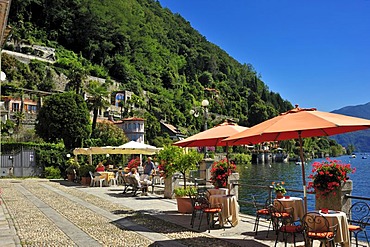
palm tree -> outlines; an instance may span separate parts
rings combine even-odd
[[[25,119],[26,118],[25,113],[24,113],[20,111],[16,111],[14,114],[14,117],[16,121],[16,131],[19,132],[22,125],[22,123]]]
[[[92,132],[93,134],[95,127],[96,129],[96,125],[98,114],[99,109],[109,106],[109,102],[106,98],[110,95],[107,89],[105,84],[101,84],[97,81],[90,81],[89,86],[86,90],[89,95],[87,100],[88,108],[93,111],[93,115]]]

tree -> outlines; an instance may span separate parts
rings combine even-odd
[[[202,160],[203,154],[197,152],[196,150],[192,149],[187,152],[185,152],[181,147],[169,145],[160,150],[157,156],[158,160],[160,161],[159,170],[164,173],[165,176],[171,177],[175,172],[179,172],[183,175],[184,181],[184,188],[186,188],[186,172],[193,169],[196,169],[196,165]]]
[[[97,139],[89,139],[90,143],[86,146],[118,146],[123,144],[127,142],[128,140],[123,130],[120,128],[116,126],[111,122],[107,121],[105,121],[97,123],[96,127],[93,133],[91,134]]]
[[[45,141],[54,143],[62,139],[66,148],[70,150],[76,147],[80,147],[83,140],[89,137],[91,130],[89,112],[86,103],[81,96],[76,94],[73,92],[65,92],[67,93],[56,94],[46,97],[44,104],[40,109],[35,127],[37,134]]]
[[[82,67],[77,67],[73,68],[68,77],[69,81],[70,79],[69,85],[71,88],[75,90],[76,94],[80,94],[80,90],[82,86],[83,81],[87,78],[87,74],[86,70]]]
[[[349,144],[346,150],[347,155],[348,155],[352,154],[355,150],[356,149],[354,145],[353,144]]]
[[[105,85],[97,81],[91,81],[88,88],[87,89],[87,93],[91,95],[87,99],[88,108],[93,111],[93,116],[92,131],[94,132],[96,125],[98,114],[99,109],[109,106],[109,101],[105,98],[109,96],[109,93]]]
[[[20,111],[18,111],[14,113],[14,117],[16,121],[16,131],[19,132],[21,128],[22,124],[22,123],[26,118],[25,113]]]

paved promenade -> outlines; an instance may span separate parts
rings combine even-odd
[[[146,196],[139,196],[133,197],[122,194],[123,186],[113,187],[85,187],[70,182],[58,180],[53,181],[38,179],[0,179],[0,187],[2,191],[0,213],[0,247],[27,246],[178,246],[250,246],[256,247],[273,246],[275,235],[271,232],[269,238],[266,238],[267,223],[261,221],[260,232],[256,237],[253,232],[254,216],[240,215],[239,224],[235,227],[227,227],[223,229],[213,229],[208,233],[206,223],[201,226],[200,231],[190,228],[190,215],[177,213],[176,201],[171,199],[164,199],[162,195],[150,194]],[[298,236],[298,246],[303,246],[302,237]],[[277,246],[285,246],[280,242]],[[291,242],[288,246],[294,246]],[[196,225],[200,221],[196,220]]]

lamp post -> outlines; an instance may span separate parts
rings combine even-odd
[[[208,115],[208,111],[209,101],[206,99],[204,99],[201,103],[201,108],[203,112],[204,124],[204,131],[208,129],[207,123]],[[194,116],[195,117],[199,117],[200,113],[200,110],[196,108],[190,110],[190,114]],[[205,145],[204,150],[204,158],[206,158],[208,157],[207,152],[207,148]]]

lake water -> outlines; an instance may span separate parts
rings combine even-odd
[[[259,198],[268,198],[268,191],[264,189],[259,189],[243,186],[243,184],[250,185],[270,186],[273,181],[278,182],[284,181],[286,189],[295,189],[303,191],[302,182],[302,169],[300,165],[296,165],[294,161],[289,163],[276,163],[254,164],[245,165],[241,164],[238,164],[238,170],[240,174],[240,181],[241,185],[239,189],[239,200],[252,201],[251,195],[255,195]],[[352,167],[356,167],[356,172],[352,174],[349,174],[350,179],[353,180],[353,196],[361,196],[370,197],[370,190],[368,185],[370,177],[370,155],[357,153],[355,158],[351,158],[351,156],[343,156],[332,158],[331,159],[341,160],[345,164],[350,163]],[[322,159],[310,160],[305,164],[306,182],[312,181],[308,177],[312,172],[312,162],[324,160]],[[309,211],[314,209],[315,205],[315,195],[307,194],[308,209]],[[249,205],[245,205],[241,204],[241,213],[253,214],[253,207]],[[303,193],[287,192],[291,196],[303,197]],[[368,159],[362,159],[362,157],[366,157]]]

